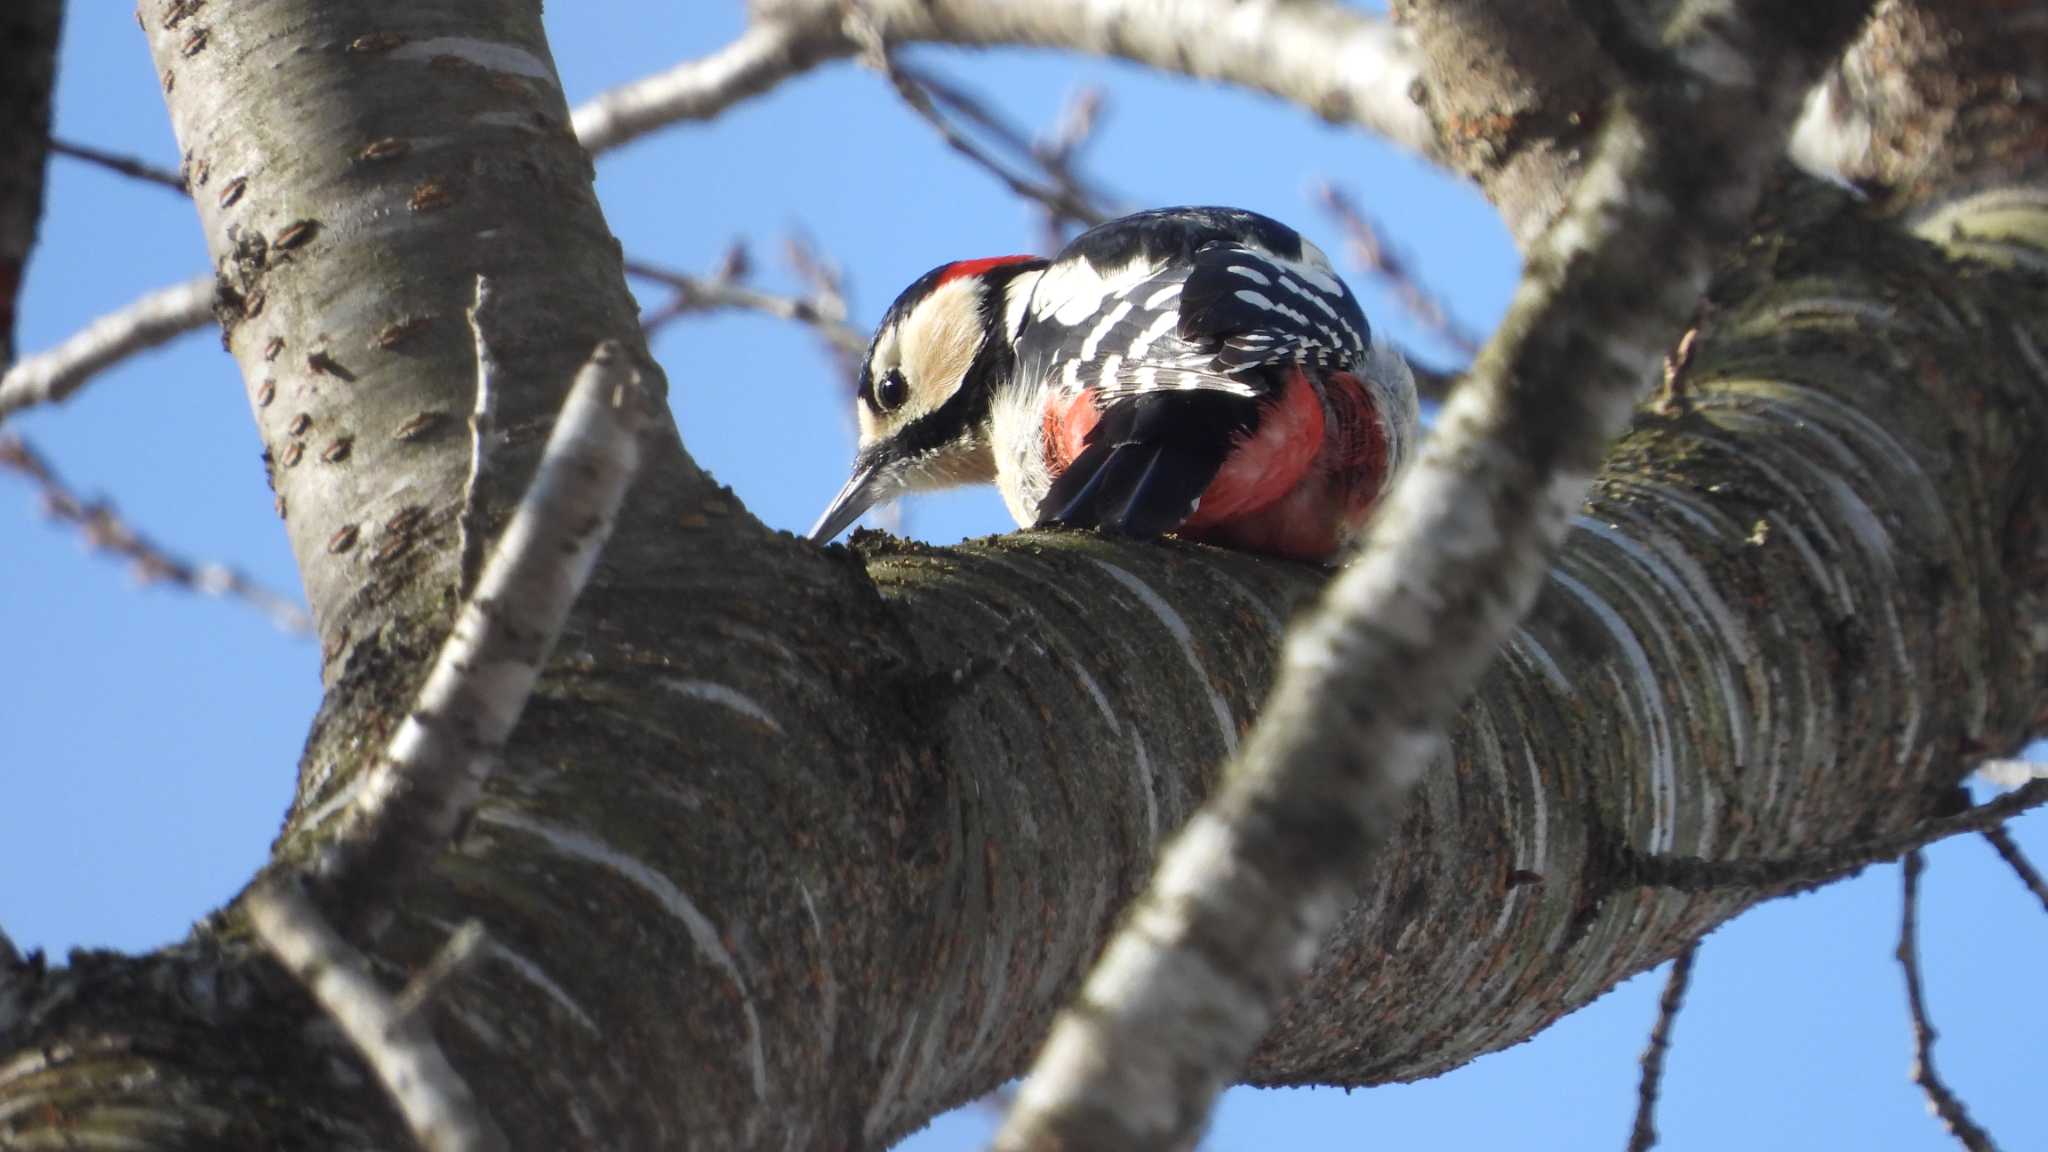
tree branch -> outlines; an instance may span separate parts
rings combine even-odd
[[[214,283],[212,277],[199,277],[151,293],[114,312],[101,316],[53,349],[21,360],[0,376],[0,420],[13,413],[38,404],[62,402],[95,375],[132,356],[204,326],[213,319]]]
[[[0,8],[0,44],[5,46],[5,69],[0,71],[0,373],[14,362],[17,301],[29,254],[36,240],[43,204],[49,129],[63,9],[62,0],[15,0]]]
[[[1924,863],[1918,849],[1906,853],[1902,867],[1903,885],[1901,930],[1895,953],[1904,975],[1915,1046],[1912,1079],[1925,1093],[1930,1108],[1959,1143],[1971,1152],[1996,1152],[1996,1146],[1988,1134],[1971,1120],[1961,1101],[1949,1090],[1934,1067],[1932,1050],[1937,1034],[1929,1021],[1923,995],[1917,948],[1918,879]]]
[[[468,819],[572,607],[611,532],[614,520],[640,461],[639,437],[653,416],[624,348],[609,342],[599,345],[570,391],[530,486],[496,545],[407,717],[376,767],[363,777],[315,868],[315,874],[342,904],[356,905],[355,918],[370,921],[384,912],[374,901],[404,883],[445,848]]]
[[[1815,853],[1768,860],[1714,859],[1642,853],[1624,845],[1616,847],[1618,874],[1635,884],[1697,893],[1731,887],[1786,891],[1810,887],[1875,864],[1889,861],[1946,838],[1968,832],[1991,833],[2013,817],[2048,802],[2048,780],[2035,780],[2016,790],[1956,814],[1923,820],[1901,831]]]
[[[889,44],[928,42],[967,46],[1028,45],[1117,57],[1175,73],[1236,84],[1299,104],[1329,121],[1355,123],[1413,152],[1433,154],[1436,136],[1410,94],[1420,66],[1407,35],[1376,18],[1325,0],[1304,2],[1208,0],[1168,4],[1152,0],[1056,0],[1024,6],[973,0],[864,0],[863,7]],[[681,120],[707,119],[825,61],[853,56],[860,49],[841,23],[841,0],[763,0],[742,37],[716,54],[606,92],[575,110],[576,134],[592,152],[604,151]]]
[[[87,501],[79,497],[40,454],[19,436],[0,432],[0,468],[24,475],[36,488],[47,516],[78,529],[88,548],[129,560],[132,574],[141,584],[167,583],[192,594],[243,602],[259,611],[283,632],[303,635],[311,632],[311,620],[303,607],[288,596],[258,584],[236,569],[219,563],[193,561],[167,552],[127,524],[113,506],[104,500]]]
[[[2044,911],[2048,911],[2048,884],[2034,867],[2001,823],[1984,829],[1981,833],[2013,871],[2020,881],[2043,905]]]
[[[860,44],[862,61],[879,72],[908,107],[937,133],[951,149],[996,178],[1016,196],[1043,206],[1056,220],[1075,219],[1092,227],[1108,219],[1103,210],[1091,203],[1074,187],[1043,183],[1011,171],[1007,165],[955,128],[937,106],[926,79],[899,65],[881,31],[859,3],[849,5],[847,21],[856,42]],[[955,96],[948,102],[958,106],[972,103]],[[993,118],[983,117],[984,125]]]
[[[183,194],[189,192],[183,174],[158,167],[136,158],[52,137],[49,146],[51,152],[84,162],[132,179],[162,187]]]
[[[1838,2],[1788,20],[1771,6],[1713,6],[1716,20],[1674,24],[1673,64],[1686,82],[1626,93],[1611,106],[1601,144],[1565,218],[1535,250],[1511,315],[1449,404],[1422,459],[1380,510],[1355,562],[1332,583],[1318,612],[1291,634],[1278,684],[1221,789],[1165,852],[1152,882],[1053,1031],[996,1143],[999,1148],[1170,1148],[1188,1145],[1349,902],[1359,870],[1390,838],[1408,796],[1441,746],[1439,733],[1534,598],[1607,446],[1696,306],[1716,251],[1740,235],[1807,89],[1868,9]]]
[[[747,286],[742,275],[725,272],[706,277],[677,271],[650,261],[628,258],[624,266],[629,275],[661,284],[674,294],[667,303],[642,315],[642,328],[652,332],[678,316],[720,310],[754,311],[809,326],[840,357],[860,357],[865,353],[868,337],[846,321],[845,300],[835,292],[819,289],[806,296],[788,296],[763,292]]]
[[[373,978],[362,955],[331,928],[303,892],[285,883],[260,886],[245,901],[250,920],[265,946],[308,991],[348,1037],[391,1096],[419,1144],[429,1152],[488,1152],[508,1147],[503,1134],[484,1112],[466,1082],[447,1060],[423,1016],[403,1009]]]
[[[1645,1050],[1642,1055],[1637,1107],[1627,1152],[1647,1152],[1656,1145],[1658,1138],[1654,1118],[1665,1060],[1675,1019],[1684,1001],[1699,946],[1695,943],[1679,953],[1673,961],[1659,1004],[1658,1014]]]
[[[1467,363],[1477,355],[1482,343],[1481,336],[1454,315],[1437,294],[1431,291],[1403,255],[1385,242],[1379,231],[1345,192],[1326,180],[1317,183],[1312,194],[1345,235],[1347,249],[1356,265],[1386,284],[1415,321],[1445,343]],[[1439,399],[1446,390],[1436,393]]]

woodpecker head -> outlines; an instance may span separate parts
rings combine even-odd
[[[859,376],[856,406],[860,441],[852,474],[811,531],[810,538],[819,544],[832,539],[872,506],[906,491],[989,481],[996,475],[989,433],[992,397],[1014,366],[1013,343],[1022,325],[1031,291],[1047,261],[1020,255],[948,263],[932,270],[907,288],[888,309],[869,347]]]

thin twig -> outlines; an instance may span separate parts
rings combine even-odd
[[[2035,780],[2021,788],[1955,814],[1927,819],[1902,831],[1809,854],[1752,860],[1711,860],[1694,857],[1641,853],[1625,846],[1616,849],[1617,866],[1631,884],[1697,893],[1728,888],[1794,888],[1820,884],[1862,867],[1887,861],[1959,833],[1988,831],[2023,812],[2048,803],[2048,780]]]
[[[708,277],[681,272],[649,261],[628,258],[624,265],[629,275],[660,284],[672,291],[671,299],[643,315],[642,326],[649,334],[682,315],[725,310],[753,311],[804,324],[814,329],[837,353],[858,357],[865,352],[867,339],[846,321],[844,299],[818,290],[804,297],[779,295],[756,290],[743,283],[744,276],[727,271]]]
[[[1053,253],[1064,247],[1072,232],[1115,214],[1106,204],[1110,198],[1083,179],[1077,171],[1079,154],[1092,137],[1102,117],[1104,102],[1100,88],[1087,87],[1076,92],[1064,107],[1051,132],[1034,138],[1005,118],[980,97],[955,83],[898,61],[896,67],[905,78],[928,92],[937,104],[943,105],[984,131],[1012,155],[1028,160],[1044,173],[1047,186],[1058,191],[1053,199],[1032,198],[1040,208],[1046,237],[1045,250]],[[1069,206],[1076,203],[1090,207],[1095,219],[1074,213]]]
[[[1424,284],[1405,256],[1385,241],[1379,230],[1347,194],[1327,180],[1317,183],[1312,194],[1342,230],[1352,260],[1390,288],[1403,306],[1420,325],[1446,343],[1468,362],[1476,355],[1484,339],[1452,313],[1446,304]]]
[[[938,133],[949,147],[1002,182],[1012,193],[1039,204],[1060,217],[1095,225],[1107,220],[1106,212],[1088,201],[1079,189],[1038,181],[1015,172],[955,127],[936,104],[933,93],[919,73],[898,63],[887,40],[858,0],[849,0],[846,19],[849,33],[862,47],[862,60],[882,74],[903,101],[922,119]]]
[[[167,552],[127,525],[110,503],[81,499],[34,448],[15,434],[0,434],[0,468],[22,474],[37,488],[44,512],[52,519],[79,529],[87,548],[129,560],[134,577],[143,584],[168,584],[197,595],[240,601],[257,609],[282,631],[298,635],[311,634],[311,620],[304,608],[287,596],[261,586],[236,569],[217,563],[192,561]]]
[[[1107,100],[1101,88],[1088,86],[1076,90],[1069,98],[1051,132],[1033,141],[1032,152],[1043,168],[1058,184],[1086,191],[1086,186],[1076,170],[1081,153],[1094,138],[1106,114]],[[1048,210],[1041,216],[1045,238],[1043,250],[1049,254],[1059,252],[1072,237],[1073,225],[1081,224]],[[1107,198],[1098,192],[1087,192],[1090,202],[1103,203]]]
[[[481,1152],[508,1147],[503,1134],[485,1115],[466,1082],[445,1058],[424,1016],[404,1010],[371,976],[363,956],[338,935],[300,888],[288,881],[263,883],[245,901],[252,925],[267,948],[307,990],[343,1031],[385,1087],[418,1143],[431,1152]]]
[[[1901,930],[1895,954],[1903,970],[1914,1035],[1915,1057],[1910,1076],[1926,1096],[1930,1107],[1949,1131],[1970,1152],[1995,1152],[1996,1146],[1988,1134],[1970,1119],[1964,1106],[1940,1078],[1933,1062],[1933,1046],[1938,1034],[1929,1021],[1924,1000],[1917,947],[1918,880],[1924,862],[1918,849],[1906,853],[1903,865],[1903,889]]]
[[[1627,1152],[1646,1152],[1657,1143],[1654,1115],[1660,1089],[1664,1065],[1676,1016],[1684,1001],[1698,948],[1696,943],[1689,946],[1674,959],[1659,1004],[1659,1012],[1641,1059],[1641,1073],[1638,1092],[1638,1104]]]
[[[22,359],[0,376],[0,419],[29,406],[62,401],[98,373],[126,358],[209,324],[213,319],[214,283],[212,277],[200,277],[150,293],[117,311],[103,315],[53,349]]]
[[[2023,884],[2042,903],[2044,911],[2048,911],[2048,884],[2013,840],[2002,823],[1983,830],[1982,834],[2015,873]]]
[[[187,193],[188,189],[184,177],[177,172],[154,165],[140,159],[99,149],[53,137],[50,141],[50,152],[62,155],[104,168],[126,177],[168,188],[181,194]]]
[[[811,239],[800,232],[792,232],[784,239],[784,259],[798,279],[807,286],[809,297],[822,314],[843,317],[849,313],[848,293],[844,271],[838,264],[822,256]],[[842,377],[851,389],[859,374],[866,351],[866,343],[855,328],[852,333],[858,342],[849,342],[839,339],[828,340],[827,344]]]
[[[469,814],[607,538],[640,458],[639,433],[653,418],[636,370],[620,344],[601,343],[569,392],[529,488],[507,523],[438,656],[417,701],[346,811],[315,869],[340,904],[374,928],[381,920],[378,895],[403,881],[447,846]]]
[[[394,1006],[402,1018],[418,1014],[453,978],[465,970],[482,953],[488,937],[481,923],[470,919],[456,929],[425,967],[416,972],[395,999]]]

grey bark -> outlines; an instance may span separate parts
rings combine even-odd
[[[0,10],[0,372],[5,372],[15,358],[15,325],[18,294],[41,217],[58,47],[63,11],[62,0],[17,0]]]
[[[387,977],[419,967],[464,918],[480,919],[496,946],[429,1008],[439,1040],[516,1146],[872,1148],[1018,1071],[1169,832],[1207,791],[1268,686],[1283,620],[1322,580],[1300,567],[1188,546],[1034,532],[943,550],[867,536],[825,553],[763,528],[693,468],[672,432],[659,443],[468,834],[406,893],[393,928],[368,951]],[[2048,519],[2048,288],[1995,266],[1957,263],[1838,196],[1789,177],[1712,293],[1712,311],[1673,396],[1637,414],[1533,615],[1451,732],[1451,748],[1250,1069],[1253,1082],[1364,1084],[1431,1075],[1522,1039],[1772,892],[1634,887],[1612,846],[1721,858],[1781,855],[1911,825],[1947,796],[1968,749],[2010,749],[2041,724]],[[501,491],[517,493],[570,369],[632,312],[554,81],[442,62],[477,41],[548,59],[530,2],[206,4],[167,30],[173,4],[143,9],[224,282],[229,324],[326,645],[328,693],[309,739],[279,860],[304,860],[331,831],[324,819],[400,720],[453,613],[473,362],[462,312],[478,270],[508,298]],[[61,970],[26,961],[0,973],[0,1141],[30,1146],[123,1137],[165,1148],[400,1146],[404,1128],[374,1083],[289,977],[261,955],[232,904],[177,947],[138,957],[78,953]],[[303,219],[322,222],[303,244],[279,243]],[[2048,219],[2034,214],[2028,244],[2048,250]]]
[[[1693,3],[1607,104],[1597,146],[1560,219],[1534,244],[1509,314],[1445,406],[1421,457],[1377,512],[1364,542],[1286,644],[1279,678],[1227,780],[1175,841],[1035,1062],[994,1144],[998,1149],[1124,1152],[1193,1147],[1216,1099],[1235,1076],[1389,839],[1437,749],[1438,736],[1534,601],[1604,455],[1663,356],[1682,336],[1719,253],[1742,234],[1806,93],[1868,15],[1869,0],[1845,0],[1790,9]]]

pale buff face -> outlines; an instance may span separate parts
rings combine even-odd
[[[939,286],[897,323],[877,334],[867,366],[870,385],[857,407],[862,448],[893,436],[904,427],[939,408],[958,391],[987,334],[979,308],[979,291],[973,279],[964,277]],[[889,382],[893,374],[903,381],[900,396]]]

